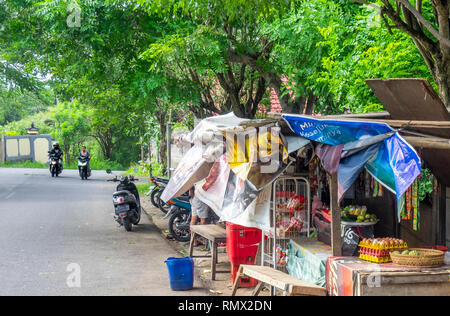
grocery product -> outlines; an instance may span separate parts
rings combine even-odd
[[[364,238],[359,244],[360,249],[359,252],[360,254],[359,258],[366,261],[377,263],[386,263],[391,261],[390,252],[394,250],[399,252],[403,249],[407,248],[407,243],[400,239],[387,237],[385,238]]]
[[[362,223],[362,222],[366,223],[370,223],[377,222],[377,218],[375,214],[372,214],[368,213],[367,208],[366,206],[346,206],[345,208],[341,210],[341,220],[345,222],[355,222]]]

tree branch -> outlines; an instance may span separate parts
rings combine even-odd
[[[423,17],[422,14],[413,7],[408,0],[395,0],[400,3],[409,10],[420,23],[437,39],[448,47],[450,48],[450,39],[446,38],[430,24],[430,22]]]

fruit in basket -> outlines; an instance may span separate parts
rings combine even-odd
[[[407,250],[405,250],[400,254],[405,255],[409,255],[409,251]]]
[[[396,251],[398,250],[394,251],[393,250],[392,254],[400,254],[400,251]]]
[[[413,250],[409,252],[409,255],[419,256],[420,255],[418,251],[417,250]]]

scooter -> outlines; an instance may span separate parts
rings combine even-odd
[[[168,225],[169,231],[173,238],[178,241],[185,242],[190,241],[190,224],[192,216],[190,200],[189,196],[184,195],[179,197],[170,199],[167,204],[171,205],[169,212],[164,216],[164,219],[170,217]]]
[[[162,192],[165,188],[169,180],[167,179],[157,177],[153,177],[152,179],[151,177],[151,182],[154,184],[145,195],[150,196],[151,203],[156,207],[159,208],[159,198],[160,192]]]
[[[90,168],[88,168],[89,159],[88,158],[84,159],[78,158],[78,164],[79,174],[82,180],[87,180],[89,176],[90,178],[91,172]]]
[[[116,189],[116,191],[113,195],[113,202],[115,210],[115,220],[128,231],[128,232],[132,230],[132,225],[136,225],[140,222],[141,216],[141,207],[139,195],[137,188],[133,182],[138,180],[131,176],[129,179],[127,176],[123,177],[119,180],[116,175],[116,177],[107,181],[120,182]]]
[[[189,196],[184,195],[179,197],[170,199],[168,202],[171,206],[170,210],[164,218],[170,217],[168,225],[169,231],[173,238],[178,241],[183,242],[189,241],[191,237],[190,232],[190,225],[192,217],[191,207],[190,200]],[[215,224],[220,218],[210,209],[209,218],[209,223]]]
[[[52,177],[58,177],[62,172],[62,161],[60,157],[52,154],[49,157],[49,169]],[[50,155],[50,150],[49,153]]]

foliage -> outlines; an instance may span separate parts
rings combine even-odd
[[[445,66],[449,55],[444,46],[436,47],[445,41],[434,36],[421,24],[414,25],[414,16],[405,11],[406,2],[398,0],[364,0],[385,9],[383,21],[371,7],[346,0],[101,0],[79,1],[81,25],[73,28],[67,24],[69,0],[0,0],[0,129],[7,134],[24,134],[33,121],[42,133],[48,133],[63,144],[68,165],[81,144],[87,144],[98,164],[115,164],[127,167],[145,159],[145,154],[156,148],[161,166],[152,160],[152,174],[163,173],[167,162],[166,125],[171,122],[174,131],[193,127],[194,116],[198,118],[233,111],[240,117],[265,117],[263,109],[270,110],[271,92],[275,92],[285,113],[334,113],[379,111],[383,108],[365,82],[367,78],[420,77],[429,79],[444,97],[448,81],[443,83],[442,69],[435,69],[437,64]],[[423,15],[439,32],[446,23],[436,23],[442,8],[434,1],[420,1]],[[413,34],[396,20],[396,15],[410,27],[417,28],[417,34]],[[399,9],[390,15],[389,3]],[[145,172],[151,167],[142,165],[139,172]],[[55,122],[53,126],[47,124],[49,118]]]
[[[434,188],[434,177],[430,170],[426,169],[422,169],[420,177],[418,179],[418,195],[419,201],[422,201],[426,199],[427,195],[432,193]]]

